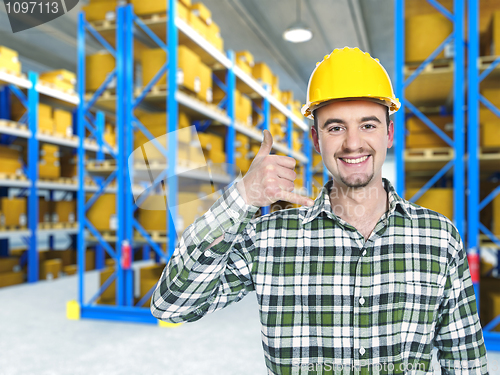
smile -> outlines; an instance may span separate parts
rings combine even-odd
[[[367,160],[369,156],[368,154],[367,156],[363,156],[358,158],[352,159],[353,158],[349,158],[351,159],[339,158],[346,163],[351,164],[358,164],[363,162]]]

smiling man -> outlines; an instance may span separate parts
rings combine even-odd
[[[307,102],[301,112],[315,121],[310,133],[316,149],[322,156],[324,164],[333,177],[314,201],[293,193],[295,160],[285,156],[271,155],[272,135],[264,130],[264,141],[249,170],[241,181],[227,189],[219,200],[205,214],[186,229],[154,292],[151,307],[152,315],[169,322],[191,322],[240,300],[251,291],[255,291],[259,306],[264,353],[269,374],[432,374],[431,361],[433,347],[437,348],[442,374],[487,374],[486,353],[465,251],[456,227],[443,215],[408,202],[397,195],[389,181],[382,178],[381,172],[388,148],[393,146],[394,126],[389,116],[401,107],[394,95],[389,77],[379,61],[356,48],[345,48],[334,51],[318,64],[309,81]],[[253,218],[258,209],[280,199],[304,205],[300,208],[284,210]]]

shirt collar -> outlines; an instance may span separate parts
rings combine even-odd
[[[323,187],[321,191],[316,198],[312,207],[308,208],[301,224],[305,224],[315,219],[321,212],[325,212],[327,216],[335,220],[337,219],[337,216],[333,214],[329,195],[334,181],[329,180]],[[396,192],[389,180],[383,178],[384,189],[387,191],[389,203],[389,216],[399,207],[402,213],[411,219],[409,212],[409,202],[401,198]]]

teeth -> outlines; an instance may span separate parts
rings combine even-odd
[[[368,156],[364,156],[356,159],[341,159],[347,163],[351,164],[355,164],[360,163],[364,161],[368,158]]]

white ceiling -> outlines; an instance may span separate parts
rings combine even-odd
[[[283,40],[281,36],[284,30],[296,20],[297,0],[202,0],[211,11],[213,19],[220,27],[226,50],[248,50],[254,55],[255,61],[265,61],[280,78],[280,86],[282,90],[293,90],[297,99],[304,101],[308,78],[316,63],[335,48],[358,46],[379,59],[391,75],[393,71],[394,28],[393,15],[394,0],[302,0],[301,19],[311,27],[314,37],[311,41],[299,44],[292,44]],[[76,71],[76,22],[82,1],[71,12],[47,24],[14,34],[10,28],[4,6],[0,6],[0,44],[16,49],[21,54],[24,70],[43,71],[49,69],[65,69]],[[91,52],[97,50],[98,44],[90,47]]]

